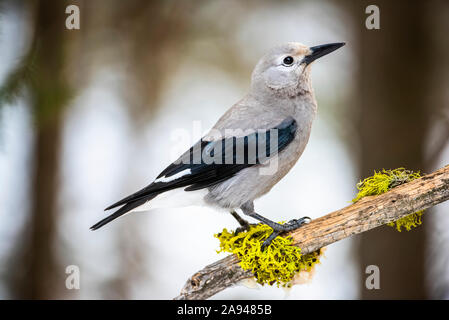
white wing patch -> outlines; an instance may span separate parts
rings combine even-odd
[[[169,177],[165,177],[165,176],[158,179],[154,180],[154,183],[163,182],[163,183],[172,181],[182,177],[183,176],[191,174],[191,169],[186,169],[182,171]]]

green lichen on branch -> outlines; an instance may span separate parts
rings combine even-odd
[[[395,187],[421,177],[420,172],[415,172],[401,168],[390,170],[384,170],[377,172],[375,171],[373,176],[369,177],[358,183],[356,187],[359,191],[356,196],[352,201],[355,202],[366,196],[378,195],[386,192]],[[388,226],[395,227],[400,233],[403,226],[408,231],[422,223],[421,217],[422,219],[423,210],[411,214],[407,216],[387,224]]]
[[[261,248],[263,242],[274,230],[270,227],[264,224],[250,225],[249,230],[237,233],[235,231],[229,232],[226,228],[220,233],[214,236],[220,240],[220,248],[217,252],[227,252],[235,254],[239,258],[242,269],[247,270],[251,270],[254,274],[256,281],[260,284],[265,284],[289,287],[296,274],[301,271],[310,271],[316,263],[319,263],[320,251],[304,255],[301,254],[301,249],[292,245],[293,241],[291,237],[276,237],[263,252]]]

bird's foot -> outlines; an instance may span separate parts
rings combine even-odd
[[[295,230],[308,223],[312,220],[308,217],[303,217],[299,219],[293,219],[284,224],[278,224],[283,227],[277,228],[275,227],[277,226],[272,226],[273,230],[273,231],[270,235],[263,243],[261,247],[262,251],[264,251],[271,243],[274,239],[282,233],[291,231]]]
[[[236,235],[242,232],[248,231],[250,227],[250,224],[248,223],[244,225],[242,225],[235,230],[235,235]]]
[[[284,224],[284,226],[287,226],[289,230],[283,230],[286,231],[291,231],[296,229],[300,227],[305,224],[308,224],[311,220],[311,218],[309,217],[303,217],[299,219],[293,219]]]

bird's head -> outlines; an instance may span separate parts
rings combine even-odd
[[[275,47],[262,57],[254,69],[252,76],[252,89],[259,93],[264,92],[276,92],[280,94],[286,94],[290,96],[300,94],[302,90],[306,90],[309,82],[309,66],[315,60],[334,51],[344,45],[344,43],[333,43],[309,47],[297,42],[291,42]]]

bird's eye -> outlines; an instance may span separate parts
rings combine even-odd
[[[291,65],[294,61],[293,57],[289,56],[288,56],[284,58],[283,63],[286,65]]]

